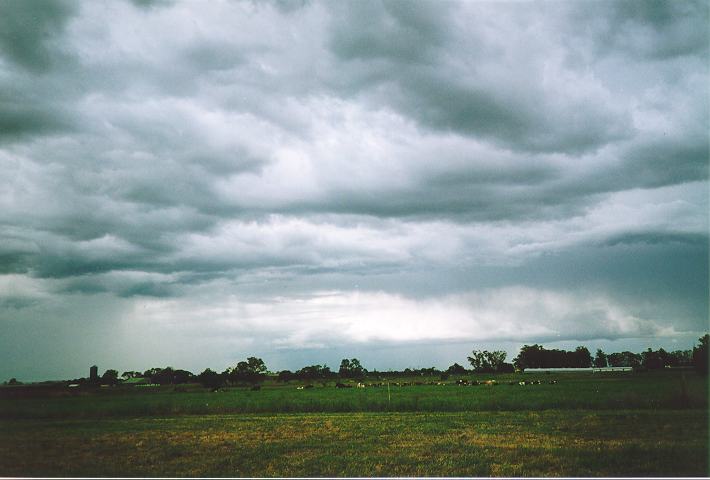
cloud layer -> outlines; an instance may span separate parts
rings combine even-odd
[[[65,375],[95,361],[165,363],[165,357],[191,368],[220,367],[257,350],[286,368],[335,346],[356,354],[376,345],[440,344],[501,342],[692,339],[708,325],[708,4],[689,1],[652,1],[549,3],[365,2],[214,2],[198,5],[168,2],[3,2],[0,11],[0,311],[5,345],[29,346],[46,332],[54,332],[43,358],[59,366],[57,371],[34,370],[10,352],[0,375]],[[145,355],[120,332],[127,328],[162,333],[154,355]],[[171,354],[190,344],[213,345],[211,359]],[[104,340],[75,354],[67,354],[83,329]],[[446,354],[431,354],[432,361],[450,361]]]

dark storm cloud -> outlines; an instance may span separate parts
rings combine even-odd
[[[74,61],[73,53],[66,48],[65,36],[67,25],[78,11],[76,3],[59,0],[21,1],[9,0],[0,4],[0,63],[2,71],[0,78],[0,145],[25,140],[30,140],[39,135],[49,135],[70,129],[73,123],[71,108],[66,107],[67,96],[81,81],[75,77],[66,77],[67,69]]]
[[[174,2],[171,0],[129,0],[132,4],[140,8],[148,8],[146,9],[164,6],[168,6]]]
[[[72,76],[66,76],[68,72],[63,66],[57,72],[37,74],[24,69],[9,67],[0,76],[0,145],[16,143],[22,141],[30,141],[41,136],[53,135],[73,129],[75,122],[75,113],[66,101],[75,98],[77,86]]]
[[[51,111],[31,106],[13,99],[4,99],[0,98],[0,104],[2,108],[0,115],[0,141],[40,133],[46,133],[58,130],[63,127],[64,123],[63,119]]]
[[[547,87],[543,65],[524,56],[527,49],[532,57],[541,45],[524,44],[527,24],[540,14],[532,4],[499,5],[496,9],[505,11],[512,22],[498,22],[501,35],[512,34],[507,44],[491,36],[483,25],[491,21],[490,5],[472,4],[466,8],[420,2],[367,2],[346,3],[351,14],[338,16],[332,27],[330,45],[334,54],[345,63],[348,86],[358,95],[374,95],[374,101],[387,104],[429,128],[454,131],[465,135],[480,136],[510,148],[536,152],[579,152],[595,149],[609,142],[626,138],[631,134],[630,118],[611,108],[604,99],[600,102],[580,96],[569,98],[570,87],[585,91],[586,86],[560,83],[560,89]],[[461,18],[451,21],[457,14]]]
[[[597,49],[606,54],[619,49],[651,59],[666,59],[677,56],[694,55],[706,57],[708,49],[707,32],[705,26],[710,18],[710,9],[706,1],[693,1],[671,2],[659,0],[644,1],[640,0],[609,2],[606,6],[610,7],[611,13],[604,18],[591,22],[598,27]],[[594,5],[588,12],[594,14]]]
[[[629,178],[632,174],[636,180],[634,186],[645,187],[654,187],[684,183],[708,178],[708,158],[710,158],[710,149],[708,143],[701,140],[686,142],[679,139],[669,141],[655,140],[629,153],[622,171],[618,173],[620,178]]]
[[[429,1],[411,2],[399,0],[389,2],[369,1],[360,2],[348,1],[335,5],[333,34],[330,40],[332,49],[339,57],[349,60],[360,60],[369,61],[381,59],[414,64],[436,62],[435,56],[441,47],[445,46],[449,37],[448,17],[450,4]]]
[[[0,6],[0,49],[4,56],[23,68],[38,74],[46,73],[55,63],[60,53],[57,48],[57,41],[65,26],[75,9],[75,4],[61,0],[40,0],[36,1],[6,0]]]

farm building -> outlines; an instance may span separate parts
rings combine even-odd
[[[628,372],[633,371],[633,367],[595,367],[592,369],[593,373],[600,372]]]
[[[123,385],[144,386],[159,386],[156,384],[151,383],[151,379],[150,378],[142,377],[134,377],[136,378],[131,378],[127,379],[122,382]]]
[[[522,373],[563,373],[567,372],[572,373],[578,373],[585,372],[589,373],[608,372],[628,372],[633,370],[632,367],[591,367],[589,368],[526,368]]]

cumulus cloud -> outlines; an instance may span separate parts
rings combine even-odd
[[[454,342],[614,338],[676,338],[702,331],[707,326],[708,6],[703,2],[638,1],[517,4],[415,1],[277,2],[212,2],[198,6],[171,1],[3,3],[0,7],[0,218],[0,317],[16,340],[23,336],[14,318],[55,318],[55,333],[81,330],[70,318],[81,318],[97,336],[124,325],[174,318],[207,343],[225,335],[245,347],[265,344],[296,357],[309,348],[348,345]],[[155,351],[171,357],[184,337],[177,334]],[[108,315],[92,314],[104,302]]]

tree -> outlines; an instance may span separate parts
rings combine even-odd
[[[156,372],[152,375],[151,380],[153,382],[162,385],[173,384],[173,378],[174,370],[170,365],[162,369],[158,368],[159,369],[152,369]]]
[[[656,369],[660,369],[664,368],[665,364],[665,353],[662,349],[658,351],[654,351],[650,348],[648,348],[647,351],[642,352],[641,357],[641,365],[645,368],[651,370]]]
[[[296,372],[296,376],[301,379],[308,380],[321,379],[325,379],[333,375],[329,368],[325,365],[313,365],[304,367]]]
[[[641,355],[628,351],[622,352],[609,354],[607,358],[610,366],[615,367],[631,367],[638,368],[641,364]]]
[[[356,357],[351,359],[343,359],[341,362],[340,367],[338,372],[341,377],[348,378],[363,378],[367,374],[367,370],[361,365],[360,361]]]
[[[344,377],[349,377],[350,373],[350,360],[346,358],[347,359],[342,359],[338,372],[341,377],[346,378]]]
[[[185,370],[179,369],[173,370],[172,380],[171,384],[184,384],[189,382],[193,379],[194,375],[190,372]]]
[[[482,350],[473,350],[470,357],[469,355],[467,358],[472,367],[475,372],[484,372],[490,370],[490,366],[488,362],[487,352]]]
[[[224,376],[208,368],[201,373],[197,376],[197,379],[204,387],[212,389],[217,389],[223,386],[225,380]]]
[[[693,348],[692,361],[694,367],[697,372],[704,375],[708,375],[708,363],[709,359],[708,352],[708,345],[710,338],[710,334],[706,334],[699,339],[699,344]]]
[[[514,365],[510,363],[505,363],[505,362],[501,364],[500,364],[497,371],[499,373],[514,373],[515,369]]]
[[[592,358],[591,354],[587,348],[583,346],[578,346],[572,354],[571,365],[568,365],[574,368],[587,368],[592,366]]]
[[[256,383],[266,378],[267,368],[262,359],[254,357],[248,357],[246,361],[239,362],[235,367],[228,369],[224,372],[229,380],[235,382],[245,382]]]
[[[594,367],[602,368],[607,367],[607,356],[601,349],[597,349],[596,354],[594,360]]]
[[[255,374],[262,375],[266,375],[268,370],[263,360],[259,358],[253,357],[247,357],[247,363],[250,371],[254,372]]]
[[[451,375],[462,375],[467,373],[466,369],[461,365],[457,364],[459,363],[454,363],[453,365],[449,366],[445,373],[447,373]]]
[[[109,369],[104,372],[104,373],[101,378],[101,382],[104,384],[113,385],[117,384],[118,380],[118,371],[113,369]]]
[[[154,368],[149,369],[144,372],[143,375],[145,377],[151,378],[151,381],[153,381],[153,378],[161,373],[163,369],[158,367],[154,367]]]
[[[534,345],[524,345],[521,349],[518,356],[514,360],[515,367],[522,370],[529,368],[587,368],[592,366],[592,357],[588,349],[583,346],[579,346],[573,351],[568,351],[557,349],[546,349],[542,346],[536,344]]]
[[[489,362],[494,371],[499,372],[505,362],[507,354],[506,352],[501,350],[502,351],[493,351],[488,353]]]
[[[521,349],[517,357],[512,361],[515,367],[521,370],[528,368],[542,368],[543,364],[542,357],[544,349],[542,346],[535,344],[533,345],[524,345]]]
[[[672,367],[686,367],[692,365],[692,350],[676,350],[668,354],[668,364]]]
[[[467,357],[475,372],[485,372],[487,373],[499,371],[504,363],[507,353],[504,351],[492,351],[482,350],[484,351],[473,350],[471,356]]]

